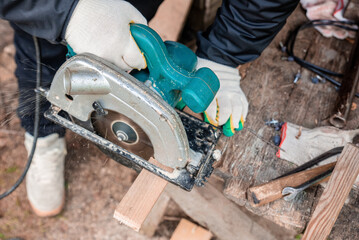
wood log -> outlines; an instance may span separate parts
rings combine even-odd
[[[300,172],[284,177],[253,187],[249,188],[247,192],[248,201],[250,202],[252,206],[260,206],[269,203],[278,199],[282,198],[282,192],[283,188],[288,187],[296,187],[308,181],[314,177],[326,171],[335,166],[335,162],[333,162],[322,166]]]
[[[359,148],[352,144],[347,144],[344,149],[338,160],[328,184],[320,198],[320,199],[308,225],[302,240],[325,240],[329,235],[335,222],[354,183],[359,173]]]

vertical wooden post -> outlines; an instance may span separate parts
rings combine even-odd
[[[326,240],[329,235],[334,224],[355,181],[359,173],[359,148],[352,144],[347,144],[338,160],[327,186],[324,191],[314,212],[303,237],[302,240]]]

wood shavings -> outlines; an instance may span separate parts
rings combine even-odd
[[[298,133],[295,137],[296,139],[300,139],[299,138],[301,135],[302,131],[302,127],[301,125],[298,131]]]
[[[352,111],[356,110],[357,106],[357,104],[353,102],[351,106],[351,111]]]

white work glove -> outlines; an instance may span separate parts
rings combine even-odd
[[[130,32],[130,22],[139,23],[147,25],[147,21],[139,11],[128,2],[120,0],[80,0],[75,8],[68,25],[65,34],[65,39],[70,46],[77,54],[86,52],[91,53],[115,64],[123,70],[127,71],[133,69],[141,69],[146,68],[146,62],[144,57],[132,36]]]
[[[322,20],[345,21],[349,21],[343,17],[343,11],[348,3],[348,0],[301,0],[302,7],[307,10],[306,15],[309,20],[316,20],[320,19]],[[328,38],[333,36],[339,39],[344,39],[348,37],[353,38],[355,37],[355,32],[346,30],[342,28],[340,28],[333,26],[317,26],[315,27],[323,36]]]
[[[216,126],[223,126],[223,131],[226,136],[231,136],[237,131],[241,130],[242,128],[248,112],[248,102],[246,97],[240,87],[240,82],[241,78],[238,69],[220,64],[209,60],[203,59],[198,57],[197,69],[204,67],[211,69],[217,76],[220,82],[220,88],[212,102],[204,113],[205,120]]]
[[[282,126],[281,133],[281,138],[280,149],[277,153],[277,157],[284,159],[297,165],[301,165],[318,156],[336,147],[345,146],[349,142],[353,142],[354,137],[359,136],[359,129],[355,130],[342,130],[329,126],[319,127],[312,129],[305,128],[288,122]],[[339,155],[327,159],[318,165],[323,165],[335,161]],[[359,175],[354,185],[359,186]]]

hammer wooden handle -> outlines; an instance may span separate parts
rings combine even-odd
[[[324,172],[335,166],[336,162],[334,162],[322,166],[300,172],[284,177],[253,187],[252,187],[247,190],[247,197],[249,202],[254,206],[260,206],[271,202],[281,198],[282,196],[282,192],[283,188],[288,187],[297,187]],[[329,177],[322,180],[321,182],[328,181]]]

